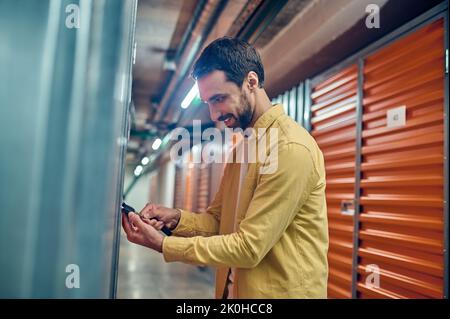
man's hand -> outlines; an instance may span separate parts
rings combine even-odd
[[[179,210],[165,207],[154,204],[148,204],[141,210],[140,214],[144,219],[147,224],[151,225],[160,231],[164,225],[171,230],[172,230],[177,226],[180,219],[181,214]]]
[[[127,238],[130,242],[148,247],[162,253],[162,248],[164,236],[157,230],[146,222],[142,221],[139,215],[129,212],[128,217],[124,214],[122,214],[122,225],[126,234],[127,234]]]

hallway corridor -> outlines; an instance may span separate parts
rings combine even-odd
[[[191,299],[209,299],[214,298],[214,268],[208,268],[200,269],[199,267],[180,263],[165,263],[161,254],[149,249],[128,242],[125,235],[122,230],[121,236],[117,298],[122,299],[140,299],[144,298],[153,299],[159,298],[166,299],[170,298]]]

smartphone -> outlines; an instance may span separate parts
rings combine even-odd
[[[123,202],[122,201],[121,209],[124,214],[128,215],[129,212],[133,212],[137,214],[138,214],[134,208],[130,206]],[[170,236],[172,235],[171,229],[170,231],[166,226],[163,226],[163,227],[161,230],[165,235]],[[151,219],[155,219],[157,218],[153,218]]]

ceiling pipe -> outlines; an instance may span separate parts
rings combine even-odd
[[[201,34],[195,39],[193,44],[188,53],[182,68],[176,76],[177,77],[176,82],[171,81],[168,86],[165,93],[162,102],[161,100],[160,108],[156,115],[155,119],[156,121],[164,119],[170,106],[174,96],[173,92],[177,92],[184,81],[196,57],[199,52],[212,29],[215,23],[225,7],[229,0],[219,0],[212,13],[209,17],[203,30]]]
[[[273,21],[278,14],[283,8],[287,4],[288,0],[278,0],[276,1],[263,1],[257,8],[245,25],[241,29],[236,36],[237,37],[251,44],[254,44],[266,29]]]
[[[194,11],[193,17],[184,33],[179,46],[178,47],[175,54],[174,59],[175,64],[178,66],[188,44],[191,39],[193,32],[199,21],[202,13],[208,1],[209,0],[200,0]],[[160,101],[164,97],[175,74],[175,72],[171,72],[166,78],[163,86],[162,87],[162,92],[163,92],[160,96]]]
[[[200,0],[194,12],[193,18],[190,22],[187,29],[186,30],[181,41],[178,49],[175,56],[175,61],[179,61],[186,48],[187,45],[192,36],[192,34],[198,22],[208,0]]]

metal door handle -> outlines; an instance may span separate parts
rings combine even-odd
[[[355,201],[353,200],[342,200],[341,203],[341,214],[346,215],[354,215],[355,211]]]

